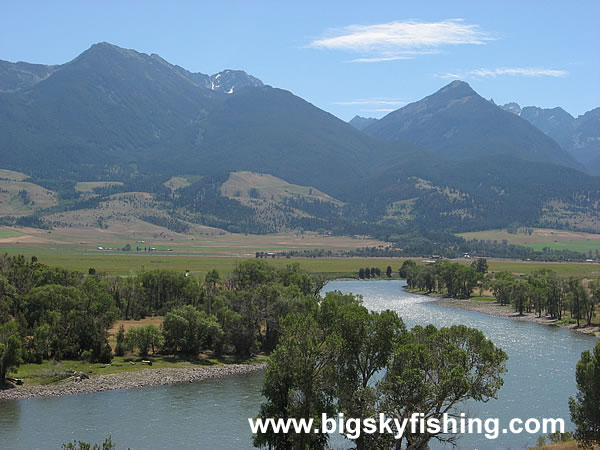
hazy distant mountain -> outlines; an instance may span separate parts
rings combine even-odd
[[[510,103],[501,107],[506,110],[514,113],[527,120],[539,129],[559,143],[563,149],[567,150],[589,172],[600,174],[600,108],[589,111],[576,119],[563,109],[559,107],[549,109],[545,109],[533,106],[528,106],[521,109],[516,103]],[[514,106],[518,107],[518,113]]]
[[[555,142],[529,123],[513,114],[508,113],[477,94],[466,82],[454,81],[430,96],[390,113],[364,130],[367,134],[383,140],[395,140],[408,142],[431,151],[445,159],[468,159],[501,154],[514,156],[525,160],[547,162],[571,166],[577,165],[573,158]]]
[[[102,176],[97,170],[127,172],[142,170],[147,173],[211,173],[235,170],[251,170],[280,176],[291,182],[307,184],[336,191],[343,176],[357,177],[366,171],[373,147],[383,147],[344,122],[286,91],[264,86],[261,81],[241,71],[226,70],[212,76],[191,73],[180,67],[172,65],[157,55],[147,55],[105,43],[93,46],[72,61],[57,67],[50,75],[25,89],[0,95],[0,141],[3,166],[35,173],[88,172],[87,176]]]
[[[501,106],[500,107],[506,111],[511,112],[517,115],[521,115],[521,106],[514,102],[512,102]]]
[[[362,131],[363,130],[370,125],[376,122],[377,122],[378,119],[374,118],[370,118],[362,117],[357,115],[352,119],[351,119],[348,123],[357,129]]]
[[[464,82],[453,82],[436,93],[377,120],[356,117],[350,125],[285,90],[270,87],[242,71],[226,70],[214,75],[192,73],[153,54],[149,55],[103,43],[95,45],[70,62],[55,66],[3,63],[0,79],[0,168],[17,170],[33,176],[31,182],[50,191],[59,204],[51,210],[35,209],[52,223],[72,223],[55,210],[101,209],[115,199],[110,196],[146,192],[152,201],[152,213],[140,213],[136,219],[179,231],[195,224],[223,227],[231,231],[270,232],[289,227],[334,231],[349,234],[370,234],[376,225],[393,231],[403,225],[436,229],[468,230],[519,224],[551,223],[600,229],[593,205],[600,199],[599,180],[564,166],[575,162],[557,143],[525,120],[503,110],[478,95]],[[247,171],[265,175],[251,179],[280,178],[286,196],[242,199],[234,191],[230,197],[223,197],[221,188],[232,172]],[[577,143],[593,144],[597,110],[581,120]],[[75,190],[76,181],[112,181],[90,196]],[[298,185],[306,192],[319,192],[337,198],[333,205],[313,196],[296,196]],[[172,176],[187,181],[178,189],[168,188]],[[364,133],[354,128],[368,122]],[[88,217],[103,216],[96,211]]]
[[[596,174],[600,174],[600,107],[587,112],[576,119],[575,128],[572,137],[570,149],[574,157],[578,159],[589,167],[591,171]]]
[[[263,85],[262,81],[254,77],[247,74],[246,72],[238,70],[225,70],[210,77],[210,86],[206,86],[213,90],[231,94],[236,90],[248,87],[262,87]]]
[[[21,62],[13,63],[0,60],[0,92],[12,92],[21,89],[27,88],[32,86],[51,75],[60,66],[51,66]]]

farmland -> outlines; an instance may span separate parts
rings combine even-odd
[[[249,235],[226,233],[189,236],[175,233],[163,233],[141,232],[121,234],[104,230],[59,229],[44,230],[0,227],[0,253],[34,255],[43,263],[86,272],[89,268],[112,275],[130,275],[155,269],[165,269],[177,271],[190,271],[192,275],[201,277],[213,268],[224,274],[230,273],[238,262],[255,257],[255,252],[272,252],[321,249],[333,251],[387,245],[383,242],[367,239],[322,235],[314,233],[295,234]],[[279,267],[295,262],[308,272],[324,274],[328,277],[345,276],[355,276],[361,267],[377,267],[384,271],[389,264],[396,273],[403,262],[402,258],[323,257],[319,258],[268,258],[269,263]],[[571,276],[591,278],[600,276],[600,263],[550,263],[494,259],[488,259],[490,271],[508,271],[520,274],[527,274],[543,268],[551,269],[566,277]],[[132,251],[121,251],[128,243]],[[459,260],[467,265],[471,260]]]
[[[546,229],[536,228],[530,229],[531,235],[527,230],[523,228],[514,233],[510,233],[505,230],[492,230],[477,232],[465,233],[459,234],[466,239],[474,239],[501,242],[505,240],[510,244],[514,244],[527,246],[539,251],[546,247],[556,250],[568,250],[586,253],[600,251],[600,234],[551,229]]]

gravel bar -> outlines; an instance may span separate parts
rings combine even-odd
[[[115,390],[167,385],[178,383],[191,383],[233,375],[245,374],[266,368],[266,364],[235,364],[211,367],[145,369],[105,375],[94,375],[89,378],[78,381],[73,377],[58,382],[45,385],[26,385],[0,390],[0,401],[5,400],[21,399],[37,397],[54,397],[59,396],[91,393]]]

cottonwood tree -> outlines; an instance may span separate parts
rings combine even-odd
[[[209,315],[204,310],[198,310],[192,306],[187,305],[181,308],[175,308],[166,315],[163,323],[164,339],[164,345],[166,349],[175,352],[180,352],[194,356],[196,355],[211,342],[221,340],[223,336],[223,332],[215,316]]]
[[[279,345],[272,355],[266,373],[263,391],[266,401],[261,405],[259,417],[263,419],[272,418],[277,419],[281,418],[314,419],[313,426],[317,429],[321,429],[321,413],[332,415],[335,411],[334,382],[334,362],[341,345],[340,338],[335,332],[328,333],[323,330],[312,315],[292,314],[283,320],[283,334]],[[289,449],[324,448],[329,438],[328,434],[318,433],[296,433],[292,430],[287,433],[275,433],[271,429],[265,433],[258,434],[253,437],[254,445],[280,449]]]
[[[507,354],[498,349],[477,330],[461,326],[439,329],[432,326],[418,327],[407,333],[401,320],[395,313],[388,311],[377,313],[367,311],[354,296],[334,292],[328,294],[310,314],[291,314],[285,319],[281,341],[269,361],[263,392],[266,400],[261,406],[259,418],[278,418],[313,419],[315,428],[320,430],[322,414],[332,415],[339,412],[361,419],[376,417],[381,413],[401,419],[408,418],[415,412],[424,412],[427,417],[441,418],[443,414],[458,415],[460,406],[467,400],[485,401],[495,397],[502,384]],[[268,432],[254,436],[254,445],[272,448],[324,448],[329,437],[320,433],[297,434],[293,429],[286,433]],[[365,435],[355,439],[357,448],[399,448],[405,443],[410,448],[425,448],[431,439],[454,441],[454,436],[431,434],[410,434],[395,443],[391,435]],[[386,375],[377,383],[376,376],[384,370]]]
[[[143,326],[130,328],[126,333],[125,340],[127,347],[130,350],[138,349],[141,356],[147,356],[150,348],[154,354],[163,345],[164,339],[162,334],[160,328],[153,324],[149,324]]]
[[[497,392],[503,384],[502,374],[506,371],[505,363],[508,358],[505,352],[495,347],[480,331],[463,326],[438,329],[432,325],[425,327],[416,326],[410,333],[408,340],[397,346],[385,376],[379,384],[380,410],[400,420],[409,419],[413,413],[423,413],[425,420],[432,418],[441,419],[445,413],[456,418],[460,413],[460,407],[466,400],[486,401],[497,396]],[[420,449],[427,448],[428,442],[434,438],[440,441],[455,442],[456,436],[431,433],[407,433],[396,444],[396,448],[400,448],[404,443],[407,449]]]
[[[375,415],[377,407],[377,395],[374,380],[377,373],[386,367],[395,347],[405,338],[406,328],[401,318],[394,311],[370,312],[363,306],[357,303],[344,304],[339,298],[330,297],[323,300],[322,309],[327,308],[327,303],[334,303],[332,307],[337,310],[330,327],[341,337],[341,349],[335,362],[336,370],[336,396],[338,400],[338,409],[348,417],[364,419]],[[382,436],[361,434],[355,440],[357,450],[377,447],[382,444]]]
[[[18,325],[14,322],[9,322],[3,325],[0,325],[0,385],[5,384],[7,374],[12,370],[18,367],[21,361],[21,341],[18,329]]]
[[[571,397],[569,403],[571,418],[576,427],[575,438],[587,447],[591,448],[593,444],[600,444],[600,342],[596,344],[593,352],[585,351],[582,353],[581,358],[576,367],[576,379],[578,391],[575,398]]]

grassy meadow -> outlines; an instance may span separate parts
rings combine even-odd
[[[195,276],[203,277],[208,271],[214,268],[224,275],[231,272],[237,263],[255,257],[255,252],[277,252],[289,250],[308,250],[321,249],[334,251],[388,245],[377,240],[310,233],[297,234],[287,233],[264,235],[249,235],[225,233],[205,234],[191,236],[174,233],[156,233],[139,230],[126,233],[107,230],[72,228],[60,228],[52,230],[0,227],[0,253],[34,255],[44,264],[85,272],[91,267],[102,273],[125,276],[155,269],[164,269],[184,272],[188,270]],[[322,274],[330,278],[349,276],[356,276],[360,268],[377,267],[384,271],[389,264],[396,273],[402,264],[404,258],[346,258],[332,257],[310,258],[301,257],[297,258],[268,258],[269,263],[279,267],[295,262],[308,272]],[[564,277],[572,276],[587,278],[600,277],[600,263],[567,263],[488,259],[489,271],[507,271],[526,275],[542,268],[552,269]],[[524,245],[545,245],[543,236],[559,237],[572,245],[583,245],[587,242],[600,243],[599,235],[592,235],[554,230],[535,230],[532,235],[513,235],[500,231],[469,233],[463,236],[481,239],[503,239],[506,235],[513,236]],[[128,243],[133,251],[121,251]],[[156,249],[148,253],[143,249]],[[461,260],[466,264],[470,264],[470,260]]]
[[[556,250],[568,250],[586,253],[600,251],[600,234],[561,230],[533,228],[531,235],[523,227],[515,233],[510,233],[506,230],[490,230],[478,232],[465,233],[459,234],[466,239],[474,239],[501,242],[505,240],[510,244],[523,245],[539,251],[546,247]]]

